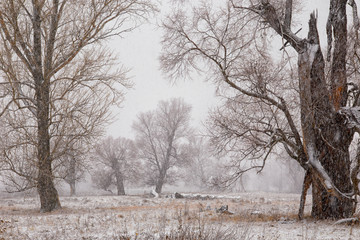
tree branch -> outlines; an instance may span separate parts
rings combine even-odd
[[[291,0],[286,0],[285,12],[284,25],[287,29],[291,29],[292,15],[292,7],[293,1]]]
[[[306,45],[304,40],[298,37],[291,31],[292,5],[292,0],[287,0],[286,5],[286,12],[285,16],[284,23],[281,23],[280,19],[277,13],[275,8],[267,1],[262,0],[260,4],[256,6],[246,7],[237,6],[233,3],[233,8],[244,9],[249,10],[257,14],[263,18],[265,22],[269,24],[271,28],[272,28],[283,38],[290,43],[293,48],[298,52],[302,52]]]

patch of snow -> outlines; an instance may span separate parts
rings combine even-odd
[[[217,231],[239,231],[236,239],[302,239],[360,239],[360,232],[351,226],[338,224],[329,224],[329,221],[316,221],[309,219],[299,221],[296,217],[300,196],[299,194],[253,193],[214,194],[200,194],[204,196],[214,196],[213,199],[201,200],[197,199],[145,198],[141,196],[99,196],[61,197],[62,209],[49,213],[39,214],[39,198],[23,198],[0,199],[0,209],[1,219],[5,221],[0,225],[0,229],[6,229],[0,233],[0,239],[55,239],[59,240],[92,239],[164,239],[167,233],[178,230],[181,223],[183,227],[190,226],[195,230],[199,220],[204,219],[204,229],[217,229]],[[228,205],[234,215],[227,215],[215,214],[215,209],[210,207],[208,211],[199,211],[199,205],[208,206],[215,206]],[[305,215],[310,216],[311,206],[308,202],[305,206]],[[183,222],[179,223],[179,217],[183,216]],[[184,217],[186,207],[188,211]]]
[[[159,198],[159,194],[154,190],[156,189],[152,189],[151,192],[151,193],[155,198]]]
[[[332,181],[330,177],[327,173],[326,171],[317,158],[314,146],[313,145],[309,143],[307,146],[307,150],[310,164],[313,167],[317,170],[323,179],[324,181],[325,187],[329,190],[334,189]]]

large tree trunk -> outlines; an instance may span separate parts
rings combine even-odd
[[[328,173],[334,184],[341,193],[346,194],[353,192],[353,186],[351,181],[349,147],[353,137],[353,133],[349,130],[340,122],[337,122],[323,130],[322,140],[318,139],[318,148],[321,149],[321,154],[319,160],[324,168]],[[338,195],[331,194],[317,181],[313,180],[313,216],[317,216],[321,218],[334,218],[336,219],[350,217],[354,214],[354,203],[351,198],[344,195]]]
[[[340,117],[337,117],[336,110],[344,104],[343,94],[341,91],[345,88],[339,87],[340,83],[336,84],[338,91],[331,90],[331,95],[327,89],[324,73],[324,69],[325,61],[321,52],[314,13],[309,22],[309,34],[306,45],[305,51],[299,53],[299,78],[301,106],[301,121],[303,133],[304,147],[311,168],[315,168],[311,172],[312,177],[313,199],[312,216],[316,218],[337,218],[350,217],[353,213],[353,201],[344,194],[352,192],[352,184],[350,178],[350,162],[348,149],[353,137],[353,132],[347,129],[344,122]],[[343,64],[336,64],[332,63],[332,71],[343,77],[345,76],[338,73],[343,70]],[[327,180],[325,175],[326,173],[334,186],[331,188],[325,187]],[[339,56],[332,61],[339,61]],[[347,80],[341,79],[342,84]]]
[[[41,212],[49,212],[53,210],[61,207],[57,191],[54,185],[53,181],[53,177],[50,154],[50,144],[48,130],[48,124],[47,115],[45,115],[46,110],[39,110],[38,129],[38,160],[39,164],[38,168],[38,178],[37,189],[40,197],[41,207]]]
[[[48,131],[49,122],[48,117],[49,110],[48,103],[48,90],[44,89],[40,89],[37,91],[38,123],[38,176],[37,189],[40,197],[41,207],[41,212],[49,212],[53,210],[61,207],[57,191],[54,185],[53,178],[52,166],[52,161],[50,155],[50,137]]]
[[[348,198],[344,197],[338,197],[333,195],[326,190],[318,180],[313,178],[312,187],[312,213],[311,213],[314,218],[321,219],[325,219],[329,218],[333,219],[348,218],[352,216],[354,212],[354,204],[352,200]]]
[[[61,207],[57,191],[54,185],[52,167],[52,160],[50,154],[49,118],[49,111],[50,99],[49,95],[50,87],[49,79],[45,79],[43,74],[42,55],[41,26],[41,15],[40,17],[41,7],[39,4],[33,4],[33,40],[34,44],[33,51],[35,63],[33,70],[33,76],[35,84],[36,103],[37,111],[37,135],[38,139],[37,146],[38,170],[37,189],[40,197],[41,207],[40,212],[48,212]]]
[[[303,151],[299,150],[299,158],[306,154],[304,168],[311,173],[311,181],[313,189],[313,202],[312,215],[316,218],[335,218],[350,217],[354,212],[354,203],[348,195],[353,192],[353,188],[350,176],[350,169],[349,146],[353,138],[353,131],[348,129],[344,120],[339,113],[342,107],[346,106],[347,98],[346,58],[347,48],[347,25],[346,8],[347,0],[331,0],[328,21],[326,28],[328,39],[328,59],[331,63],[330,79],[326,82],[325,73],[325,61],[322,54],[316,23],[315,13],[311,14],[309,22],[309,31],[307,39],[300,39],[291,30],[292,0],[286,0],[285,19],[280,21],[276,9],[267,1],[261,1],[261,4],[253,9],[256,13],[260,14],[265,21],[298,52],[298,66],[301,119],[301,124],[303,135]],[[305,192],[301,199],[305,202]],[[300,210],[299,217],[303,216]],[[333,45],[335,50],[331,51]],[[308,183],[309,179],[303,182]]]

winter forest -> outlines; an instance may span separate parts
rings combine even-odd
[[[359,210],[358,206],[360,171],[360,55],[358,0],[301,1],[297,0],[162,0],[0,0],[0,239],[234,239],[360,239]]]

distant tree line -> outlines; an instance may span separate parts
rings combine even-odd
[[[156,110],[140,113],[133,124],[133,129],[136,135],[135,140],[125,139],[121,137],[115,139],[108,137],[96,145],[94,153],[92,157],[94,168],[92,178],[96,186],[105,190],[110,190],[110,186],[116,186],[118,196],[125,194],[124,186],[125,182],[132,183],[136,183],[141,186],[153,186],[157,194],[162,192],[164,184],[175,184],[182,179],[191,179],[195,185],[205,188],[210,188],[211,183],[206,183],[210,178],[208,169],[214,161],[211,156],[211,152],[210,147],[206,145],[204,137],[197,136],[195,130],[190,127],[191,106],[187,104],[180,98],[174,98],[167,101],[160,101]]]

